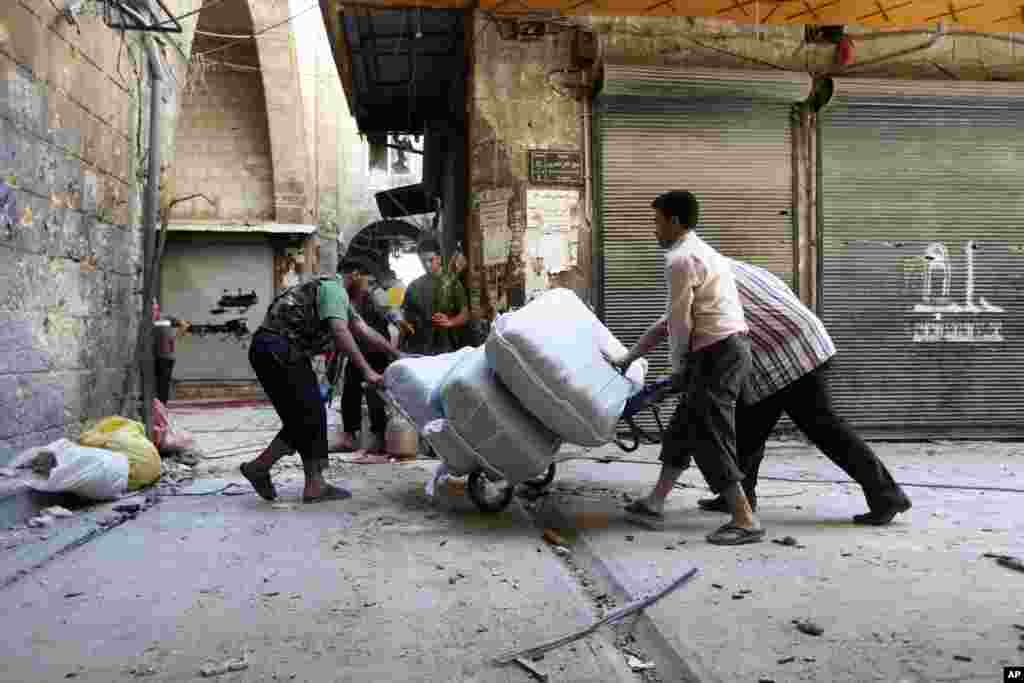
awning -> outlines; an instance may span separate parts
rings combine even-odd
[[[466,60],[464,34],[466,18],[463,12],[452,10],[432,10],[424,7],[410,8],[410,2],[374,9],[342,3],[338,0],[321,0],[321,8],[335,60],[352,115],[363,133],[422,132],[430,121],[456,119],[463,115],[464,77]]]
[[[856,24],[883,29],[892,28],[934,27],[940,21],[952,28],[980,30],[1004,33],[1024,31],[1024,9],[1017,0],[866,0],[520,0],[420,0],[413,4],[410,0],[345,0],[346,7],[398,8],[403,7],[470,9],[505,14],[542,14],[614,16],[684,16],[716,18],[746,24],[803,24],[836,25]],[[321,0],[321,7],[338,6],[341,0]]]

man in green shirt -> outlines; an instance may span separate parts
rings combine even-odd
[[[390,342],[367,325],[352,308],[344,280],[340,276],[319,278],[287,289],[271,303],[263,323],[254,336],[249,353],[250,363],[282,422],[282,428],[267,448],[255,459],[240,466],[241,472],[265,500],[273,500],[277,496],[270,475],[271,468],[283,457],[297,451],[301,455],[305,477],[303,501],[308,503],[349,498],[349,492],[326,482],[322,473],[328,459],[326,412],[317,377],[312,368],[311,359],[333,349],[345,356],[361,370],[367,384],[379,386],[383,377],[368,364],[353,336],[357,337],[368,347],[397,359],[401,355]]]
[[[462,331],[468,320],[468,299],[465,289],[457,276],[443,272],[440,248],[436,240],[429,238],[420,243],[419,255],[427,272],[412,282],[406,291],[403,303],[403,319],[401,327],[405,335],[404,346],[406,351],[413,354],[434,355],[449,352],[461,347]]]

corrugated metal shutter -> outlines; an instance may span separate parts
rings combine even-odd
[[[835,79],[832,99],[819,115],[820,152],[819,217],[822,242],[821,303],[823,318],[839,347],[833,383],[838,410],[866,434],[899,437],[942,436],[1020,436],[1024,431],[1021,417],[1024,402],[1024,206],[1024,85],[1007,83],[921,82]]]
[[[615,335],[629,345],[665,310],[664,252],[657,246],[650,203],[659,193],[674,189],[692,190],[701,203],[701,237],[724,254],[766,267],[794,286],[794,234],[791,123],[793,104],[808,97],[812,81],[807,75],[780,71],[753,71],[606,65],[604,84],[595,104],[595,193],[599,236],[596,255],[599,315]],[[650,356],[652,377],[670,372],[665,344]]]

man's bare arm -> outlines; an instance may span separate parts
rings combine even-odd
[[[652,350],[658,346],[668,335],[668,325],[666,317],[657,321],[649,327],[629,352],[627,356],[628,363],[626,363],[627,367],[634,361],[645,356]]]
[[[386,339],[375,330],[365,323],[361,317],[355,317],[348,322],[351,329],[359,339],[365,342],[371,346],[376,350],[383,352],[396,359],[401,357],[400,352]]]
[[[368,382],[374,383],[373,379],[379,379],[379,375],[373,370],[360,350],[349,328],[349,323],[332,317],[329,321],[331,330],[334,336],[337,349],[342,353],[361,370]]]
[[[625,354],[620,357],[615,357],[605,350],[601,352],[612,365],[625,371],[636,360],[643,357],[661,343],[668,334],[667,317],[663,317],[650,326],[634,346]]]

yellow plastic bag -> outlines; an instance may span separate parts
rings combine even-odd
[[[128,490],[135,490],[154,483],[161,476],[161,460],[157,449],[146,436],[144,427],[141,423],[117,416],[103,418],[92,428],[81,435],[79,443],[84,446],[107,449],[124,454],[129,459]]]

